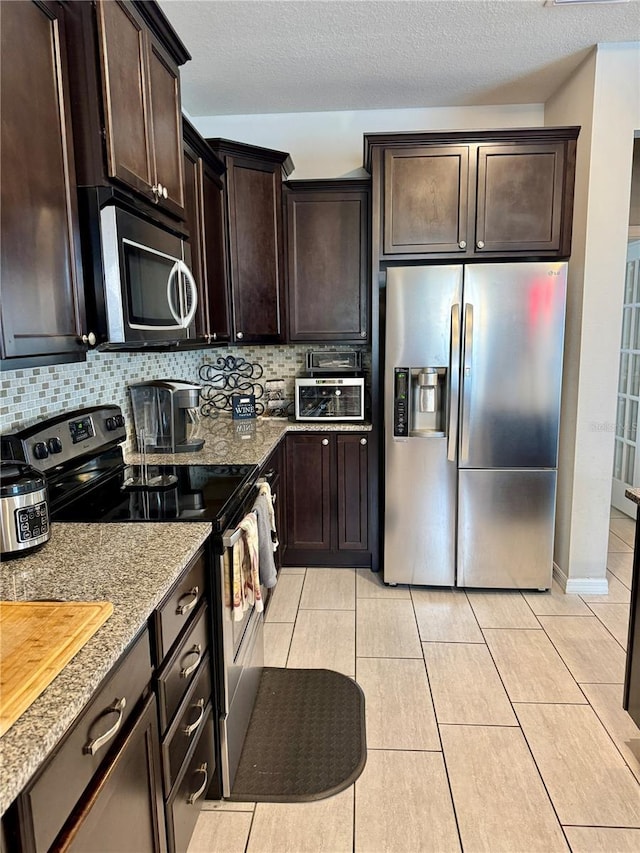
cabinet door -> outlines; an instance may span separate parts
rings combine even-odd
[[[367,336],[367,317],[368,193],[343,191],[329,192],[299,190],[287,193],[287,239],[289,341],[363,341]]]
[[[469,160],[468,146],[426,146],[421,148],[387,149],[384,154],[384,225],[382,257],[389,256],[418,255],[457,252],[462,253],[467,247]]]
[[[278,166],[227,156],[228,229],[229,233],[231,281],[234,317],[233,328],[234,338],[241,342],[278,342],[280,337],[281,237],[281,181]]]
[[[225,243],[224,196],[222,181],[204,162],[202,172],[203,249],[203,257],[205,274],[208,315],[208,331],[214,341],[229,341],[231,337],[231,307],[226,265]]]
[[[336,436],[337,460],[337,544],[339,549],[367,550],[368,544],[368,436],[346,433]]]
[[[319,434],[289,434],[286,441],[287,453],[286,467],[287,473],[287,503],[286,507],[287,527],[287,550],[322,550],[329,551],[331,547],[331,477],[333,436]]]
[[[84,306],[79,258],[75,179],[65,59],[64,24],[61,5],[23,2],[2,4],[1,68],[2,131],[1,136],[1,199],[2,357],[83,355],[84,350],[79,337],[82,332]]]
[[[190,267],[198,288],[198,306],[196,316],[196,332],[199,337],[204,337],[208,331],[207,319],[208,315],[208,306],[206,296],[206,285],[203,262],[201,186],[201,160],[191,148],[185,145],[183,169],[184,173],[184,184],[185,218],[189,233],[189,243],[191,255],[191,262]]]
[[[110,176],[149,196],[154,182],[153,145],[148,94],[147,36],[142,24],[126,5],[118,0],[111,2],[99,2],[97,6],[106,130],[107,166]]]
[[[162,193],[158,198],[158,204],[173,213],[180,216],[184,213],[184,198],[182,162],[182,123],[180,103],[180,89],[178,68],[171,62],[152,38],[148,36],[149,46],[149,74],[151,107],[150,112],[153,131],[153,150],[155,165],[155,181],[163,187]]]
[[[124,850],[134,850],[138,853],[154,853],[167,850],[160,768],[160,751],[155,697],[151,696],[145,705],[138,720],[124,739],[104,770],[92,785],[53,849],[82,853],[120,853]]]
[[[482,253],[499,252],[511,252],[528,255],[558,253],[561,247],[561,233],[563,205],[563,187],[565,164],[565,147],[563,143],[537,144],[480,145],[478,149],[478,172],[475,250]]]

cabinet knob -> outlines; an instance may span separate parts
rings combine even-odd
[[[152,187],[152,191],[157,201],[161,197],[167,197],[162,194],[166,192],[166,188],[164,188],[162,184],[158,182],[157,184]]]
[[[484,241],[481,240],[477,242],[477,248],[479,249],[483,249],[485,245]]]
[[[360,335],[360,337],[365,338],[366,338],[367,334],[366,330],[361,330]]]
[[[321,443],[322,443],[323,446],[328,446],[329,442],[330,441],[326,438],[324,438]]]
[[[459,242],[459,248],[462,250],[466,249],[467,245],[466,241],[464,240],[463,240]]]
[[[81,338],[82,343],[90,346],[94,346],[97,341],[96,335],[92,332],[82,335]]]
[[[163,186],[162,191],[162,195],[164,199],[167,199],[168,197],[168,191],[166,186]]]
[[[363,437],[363,438],[360,439],[360,444],[364,446],[368,445],[367,444],[367,439]]]
[[[240,340],[243,339],[243,333],[240,331],[239,330],[236,334],[236,338]]]

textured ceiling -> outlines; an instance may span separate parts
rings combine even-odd
[[[554,5],[538,0],[300,0],[160,0],[161,7],[194,58],[181,69],[183,105],[192,116],[339,110],[543,103],[597,43],[640,41],[640,0],[617,3]]]

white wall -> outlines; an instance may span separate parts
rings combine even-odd
[[[539,104],[474,107],[300,113],[229,116],[192,117],[193,124],[205,138],[220,137],[283,151],[290,153],[295,167],[292,178],[333,178],[365,174],[362,169],[363,153],[363,134],[376,132],[524,127],[537,127],[544,124],[544,106]]]
[[[570,265],[560,450],[560,462],[555,560],[560,572],[569,579],[567,590],[595,591],[606,587],[606,562],[616,406],[616,395],[634,130],[640,127],[640,44],[600,45],[545,105],[545,125],[582,124],[578,147],[572,255]]]

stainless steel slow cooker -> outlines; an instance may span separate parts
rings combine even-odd
[[[50,534],[48,496],[45,476],[33,467],[20,462],[2,461],[0,465],[0,549],[2,558],[16,557],[28,553],[41,546],[49,540]]]

